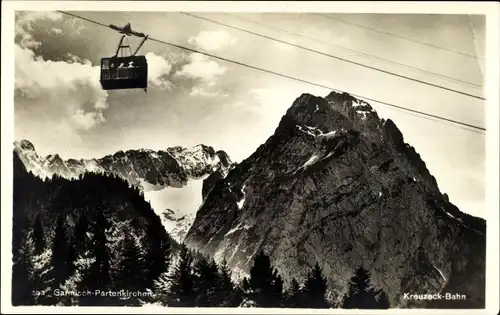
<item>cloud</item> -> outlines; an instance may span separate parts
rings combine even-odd
[[[62,14],[57,12],[45,11],[23,11],[16,14],[15,32],[18,39],[19,44],[23,47],[30,48],[35,48],[39,47],[42,43],[34,38],[32,34],[34,27],[35,23],[40,21],[56,21],[62,19]],[[58,30],[62,32],[59,28]]]
[[[219,51],[228,48],[232,46],[236,43],[237,39],[226,32],[221,30],[215,31],[202,31],[195,37],[189,37],[188,42],[201,48],[208,51]]]
[[[16,65],[15,70],[16,110],[22,112],[28,110],[31,114],[36,113],[48,120],[47,124],[55,122],[68,121],[77,130],[87,130],[105,121],[104,112],[108,107],[107,100],[108,93],[102,89],[99,82],[99,67],[93,67],[89,62],[85,63],[57,61],[45,61],[40,57],[36,57],[33,51],[16,45],[15,50]]]
[[[146,57],[148,64],[148,80],[154,85],[163,88],[171,88],[171,82],[167,80],[169,75],[172,69],[172,65],[164,57],[157,55],[153,53],[147,53]]]
[[[77,128],[80,129],[84,130],[88,130],[92,128],[98,124],[104,122],[105,120],[102,111],[86,112],[82,109],[77,109],[75,113],[73,114],[71,118]]]
[[[52,34],[57,35],[61,35],[63,33],[62,29],[58,28],[54,28],[49,32]]]
[[[216,62],[203,55],[197,53],[189,55],[189,63],[183,66],[176,74],[176,76],[186,77],[193,79],[198,79],[204,82],[211,82],[217,78],[221,75],[225,73],[226,68],[220,65]]]
[[[230,96],[226,93],[222,93],[221,91],[210,91],[207,87],[201,86],[193,86],[190,92],[190,96],[197,97],[210,98],[221,97],[225,97]]]
[[[16,13],[15,28],[15,43],[23,48],[27,48],[33,51],[36,56],[43,56],[44,60],[65,61],[74,61],[71,55],[78,56],[82,59],[89,59],[95,52],[91,53],[88,48],[88,42],[90,38],[98,37],[84,26],[81,20],[71,17],[66,16],[57,12],[43,11],[22,11]],[[87,34],[82,34],[82,30],[88,30]]]

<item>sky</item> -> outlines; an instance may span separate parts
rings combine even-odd
[[[295,99],[303,93],[326,96],[331,90],[282,78],[147,40],[140,51],[149,60],[149,90],[103,91],[99,83],[99,58],[114,55],[120,36],[117,32],[58,13],[29,11],[16,13],[14,127],[16,140],[29,139],[40,154],[58,153],[64,158],[83,158],[98,157],[121,150],[139,148],[162,149],[172,146],[193,146],[201,143],[226,151],[236,163],[247,157],[274,132],[281,118]],[[483,16],[453,15],[327,14],[334,19],[313,14],[270,13],[198,13],[194,14],[337,56],[483,97],[485,40],[485,20]],[[120,25],[131,22],[132,28],[155,38],[317,83],[350,93],[445,117],[481,127],[485,126],[485,105],[484,101],[395,77],[249,34],[176,12],[93,12],[74,13],[102,23]],[[463,211],[479,217],[486,217],[485,190],[485,136],[448,123],[420,117],[368,100],[382,118],[391,118],[403,133],[406,142],[414,146],[436,178],[442,192]],[[380,58],[437,73],[472,83],[468,84],[413,70],[384,61]],[[130,38],[129,42],[134,48],[141,39]],[[307,38],[289,34],[298,32]]]

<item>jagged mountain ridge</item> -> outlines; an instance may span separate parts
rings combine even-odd
[[[45,157],[39,156],[32,143],[27,140],[22,140],[14,142],[14,149],[18,154],[22,161],[29,171],[42,178],[50,177],[54,174],[67,178],[77,178],[81,173],[90,172],[114,174],[126,180],[131,184],[145,190],[157,190],[166,187],[184,187],[189,179],[198,179],[218,170],[225,174],[232,164],[231,159],[224,151],[215,151],[211,146],[199,145],[189,149],[178,146],[156,151],[147,149],[121,151],[95,159],[70,159],[64,160],[57,154],[51,154]]]
[[[194,219],[195,214],[201,202],[202,191],[201,187],[205,178],[214,173],[224,176],[233,165],[228,155],[223,151],[215,151],[212,147],[204,145],[198,145],[191,148],[185,148],[178,146],[156,151],[147,149],[119,151],[114,154],[95,159],[70,159],[64,160],[57,154],[51,154],[45,157],[38,155],[33,144],[27,140],[22,140],[14,143],[14,150],[28,170],[38,177],[49,178],[56,174],[65,178],[74,179],[87,172],[108,174],[112,174],[143,190],[145,198],[151,202],[155,211],[160,217],[163,225],[176,241],[181,242]],[[194,199],[184,205],[180,205],[173,211],[169,209],[182,192],[184,199]],[[200,185],[199,191],[193,191]]]
[[[248,158],[231,170],[225,178],[215,178],[211,184],[213,188],[208,192],[185,239],[187,244],[219,260],[225,258],[233,269],[248,272],[252,258],[259,250],[265,250],[271,257],[273,263],[288,281],[293,277],[304,277],[304,271],[319,261],[334,290],[342,293],[354,269],[361,264],[372,273],[374,284],[386,290],[393,306],[455,307],[484,307],[485,251],[485,221],[460,212],[439,189],[437,183],[416,151],[404,141],[402,134],[391,120],[381,120],[370,105],[345,93],[332,93],[325,98],[304,94],[296,100],[281,121],[274,134]],[[405,292],[412,293],[450,292],[467,294],[468,300],[460,303],[453,301],[411,301],[402,299]]]

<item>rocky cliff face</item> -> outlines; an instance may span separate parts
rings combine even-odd
[[[44,178],[57,174],[66,178],[75,178],[86,172],[107,173],[116,175],[126,180],[132,185],[139,187],[146,191],[161,189],[165,187],[184,187],[189,179],[198,179],[217,171],[225,174],[231,165],[231,161],[228,155],[223,151],[216,151],[211,147],[203,145],[198,145],[192,148],[174,147],[158,151],[143,149],[135,150],[119,151],[112,155],[108,155],[97,159],[72,159],[64,160],[57,154],[51,154],[43,158],[37,154],[33,144],[26,140],[14,142],[15,150],[28,170],[40,177]]]
[[[28,171],[41,178],[51,177],[56,174],[65,178],[77,178],[86,172],[113,174],[125,180],[130,184],[140,188],[154,207],[155,212],[160,216],[163,224],[167,230],[177,241],[181,241],[192,223],[196,212],[201,203],[187,202],[187,210],[182,203],[174,211],[167,208],[173,203],[175,198],[179,198],[179,192],[185,188],[184,199],[188,199],[191,194],[193,199],[201,199],[201,188],[193,192],[193,187],[201,186],[201,182],[208,176],[215,173],[225,176],[232,165],[230,158],[224,151],[215,151],[211,146],[199,145],[192,148],[172,147],[165,150],[156,151],[144,149],[136,150],[119,151],[114,154],[95,159],[70,159],[64,160],[57,154],[53,154],[43,157],[38,155],[33,144],[26,140],[14,142],[14,149]]]
[[[404,142],[402,134],[391,120],[381,120],[370,105],[347,94],[332,93],[325,98],[304,94],[297,99],[282,119],[274,134],[247,159],[232,169],[226,177],[213,175],[203,191],[206,197],[185,239],[187,244],[219,259],[226,258],[233,269],[248,272],[253,257],[261,249],[270,254],[274,265],[288,281],[291,277],[305,277],[304,272],[318,261],[327,276],[333,291],[344,292],[349,278],[356,267],[363,266],[371,272],[374,284],[387,292],[393,306],[464,307],[484,307],[485,251],[485,221],[462,213],[440,192],[436,181],[414,149]],[[413,301],[404,298],[404,293],[417,294],[438,292],[461,293],[467,296],[466,301]]]

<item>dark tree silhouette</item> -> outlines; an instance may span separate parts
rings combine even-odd
[[[89,224],[85,215],[81,215],[78,219],[76,225],[75,224],[74,237],[75,246],[77,249],[81,249],[85,248],[85,245],[87,237],[86,235],[89,228]],[[80,251],[76,251],[80,254],[83,253]]]
[[[105,230],[110,227],[102,209],[98,208],[97,211],[97,215],[93,231],[94,235],[92,243],[94,247],[95,261],[91,269],[91,274],[95,277],[93,283],[93,288],[103,290],[109,287],[111,281],[110,270],[110,254],[107,245],[107,240]]]
[[[289,288],[286,295],[285,306],[288,308],[300,308],[303,304],[302,299],[303,301],[303,296],[302,291],[300,285],[296,279],[292,278]]]
[[[33,232],[34,246],[34,255],[38,255],[42,253],[46,247],[45,232],[44,234],[43,225],[41,219],[41,214],[37,215],[35,220]]]
[[[389,299],[386,293],[382,290],[380,290],[377,296],[377,304],[379,309],[388,309],[390,308],[390,304]]]
[[[203,257],[195,263],[194,268],[194,291],[196,298],[195,305],[200,307],[204,307],[217,306],[218,301],[216,300],[217,296],[216,295],[219,283],[219,279],[218,268],[214,261],[209,261]]]
[[[345,296],[342,304],[342,308],[355,309],[374,309],[378,308],[378,302],[376,297],[376,293],[370,282],[370,272],[362,267],[359,267],[355,272],[353,276],[350,281],[348,291]]]
[[[326,277],[323,276],[322,269],[317,262],[309,273],[305,282],[303,291],[304,293],[304,297],[303,301],[306,308],[329,308],[330,306],[326,298],[326,293],[328,286]]]
[[[144,273],[143,262],[140,251],[137,245],[133,235],[131,235],[129,231],[125,233],[125,239],[123,245],[123,255],[121,260],[118,265],[118,271],[115,280],[115,286],[116,290],[127,290],[131,292],[145,291],[144,280]],[[125,301],[129,304],[135,305],[139,303],[137,298],[131,296],[131,300]]]
[[[174,267],[172,275],[169,278],[171,285],[168,300],[169,306],[186,307],[194,306],[195,295],[194,294],[194,282],[193,265],[192,267],[193,259],[192,254],[187,247],[183,243],[179,252],[179,260]]]
[[[144,286],[152,289],[154,280],[158,278],[163,273],[167,271],[169,267],[169,263],[171,259],[172,247],[171,245],[174,241],[170,238],[161,224],[158,217],[158,221],[152,221],[157,223],[154,223],[149,226],[146,231],[146,236],[144,264]],[[151,209],[152,214],[154,214]]]
[[[241,300],[241,296],[240,292],[231,278],[231,272],[229,268],[226,260],[224,259],[218,267],[218,275],[217,296],[217,305],[223,307],[234,307],[239,306]]]
[[[18,251],[14,252],[13,258],[12,277],[12,303],[14,306],[25,305],[34,305],[34,285],[31,276],[33,274],[34,268],[32,261],[33,252],[32,245],[30,242],[28,232],[22,238],[20,242],[20,247]]]
[[[254,258],[254,263],[250,270],[250,277],[243,280],[243,288],[246,292],[246,296],[250,299],[255,301],[259,307],[281,307],[283,300],[283,280],[276,270],[272,267],[269,256],[268,256],[262,251]]]
[[[54,285],[57,287],[65,281],[71,275],[70,273],[72,268],[69,265],[68,259],[69,255],[69,246],[67,238],[66,240],[65,221],[64,217],[61,214],[57,219],[54,236],[52,243],[52,255],[51,260],[54,273]]]

